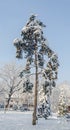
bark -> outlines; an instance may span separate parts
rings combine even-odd
[[[38,71],[37,58],[37,51],[35,51],[35,65],[36,69],[35,82],[35,91],[34,102],[34,106],[33,119],[32,124],[35,125],[36,125],[36,121],[37,117],[36,118],[37,106],[37,95],[38,89],[37,91],[38,87]]]

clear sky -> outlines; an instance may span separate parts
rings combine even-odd
[[[46,29],[44,30],[47,38],[49,42],[49,46],[56,52],[59,58],[60,66],[59,68],[58,81],[60,83],[66,80],[70,82],[70,0],[0,0],[0,65],[3,65],[8,63],[9,62],[14,61],[17,59],[15,58],[16,52],[15,48],[13,45],[13,40],[20,37],[21,30],[22,28],[26,23],[30,15],[30,14],[35,13],[33,14],[38,14],[38,19],[40,19],[45,25],[46,23]],[[24,59],[23,62],[24,64]],[[20,60],[19,62],[21,62]]]

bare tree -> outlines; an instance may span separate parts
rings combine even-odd
[[[12,63],[14,64],[8,64],[3,67],[0,71],[0,78],[3,82],[4,88],[2,86],[1,92],[3,92],[7,97],[6,109],[7,108],[8,108],[11,98],[13,94],[21,89],[21,80],[19,77],[20,66],[19,68],[16,64]]]

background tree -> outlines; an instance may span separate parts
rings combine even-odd
[[[20,68],[13,63],[14,64],[9,64],[5,65],[2,69],[1,67],[0,74],[0,79],[2,80],[3,84],[2,90],[1,91],[5,94],[7,98],[6,105],[6,110],[8,108],[11,98],[14,94],[16,92],[20,90],[21,88],[21,79],[19,77]]]
[[[66,114],[66,99],[63,88],[61,88],[60,96],[59,97],[58,110],[58,114],[61,116]]]
[[[0,81],[0,107],[3,108],[4,108],[5,100],[4,87],[3,81]]]
[[[23,28],[21,32],[21,37],[23,38],[19,39],[15,39],[14,42],[14,46],[15,46],[17,51],[16,52],[16,57],[20,59],[22,59],[23,58],[22,53],[23,51],[26,55],[25,54],[26,61],[26,65],[25,70],[28,72],[30,72],[30,69],[32,69],[32,67],[35,67],[35,72],[34,70],[35,76],[35,92],[34,107],[33,118],[33,122],[32,120],[33,125],[36,125],[36,119],[37,105],[37,101],[38,89],[39,79],[38,81],[39,74],[42,74],[47,81],[47,77],[49,81],[46,82],[50,83],[55,84],[54,79],[58,78],[57,77],[57,71],[58,65],[57,60],[58,58],[55,53],[55,56],[54,53],[47,44],[47,41],[45,37],[44,38],[43,28],[46,27],[41,21],[36,19],[36,15],[31,15],[28,21],[24,27]],[[49,61],[48,63],[47,60],[46,56],[48,57]],[[44,88],[45,91],[47,91],[46,86]],[[22,76],[24,72],[23,70],[22,74]]]

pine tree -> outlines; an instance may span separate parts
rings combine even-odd
[[[64,93],[63,88],[61,88],[60,96],[59,97],[58,110],[58,114],[61,116],[66,114],[66,102],[65,98],[66,100]]]
[[[44,89],[45,93],[46,94],[48,90],[47,91],[47,86],[51,83],[52,86],[55,87],[55,79],[57,79],[57,70],[59,65],[58,62],[58,58],[56,54],[51,50],[47,43],[47,41],[45,37],[44,38],[43,28],[47,27],[41,22],[42,21],[36,19],[36,15],[31,15],[28,21],[24,27],[23,28],[21,32],[21,39],[18,39],[18,38],[14,40],[14,46],[15,46],[17,51],[16,52],[16,57],[20,59],[24,58],[23,57],[22,52],[26,53],[25,54],[25,57],[27,61],[26,64],[25,71],[24,69],[21,73],[21,77],[23,77],[24,73],[30,73],[31,68],[34,66],[35,68],[35,91],[34,104],[33,121],[33,125],[36,125],[37,103],[38,88],[39,80],[38,78],[41,73],[42,75],[46,80],[45,83],[49,82],[48,83],[47,85],[44,85]],[[48,57],[49,61],[45,60],[47,59],[46,56]],[[51,94],[51,91],[50,92]]]

